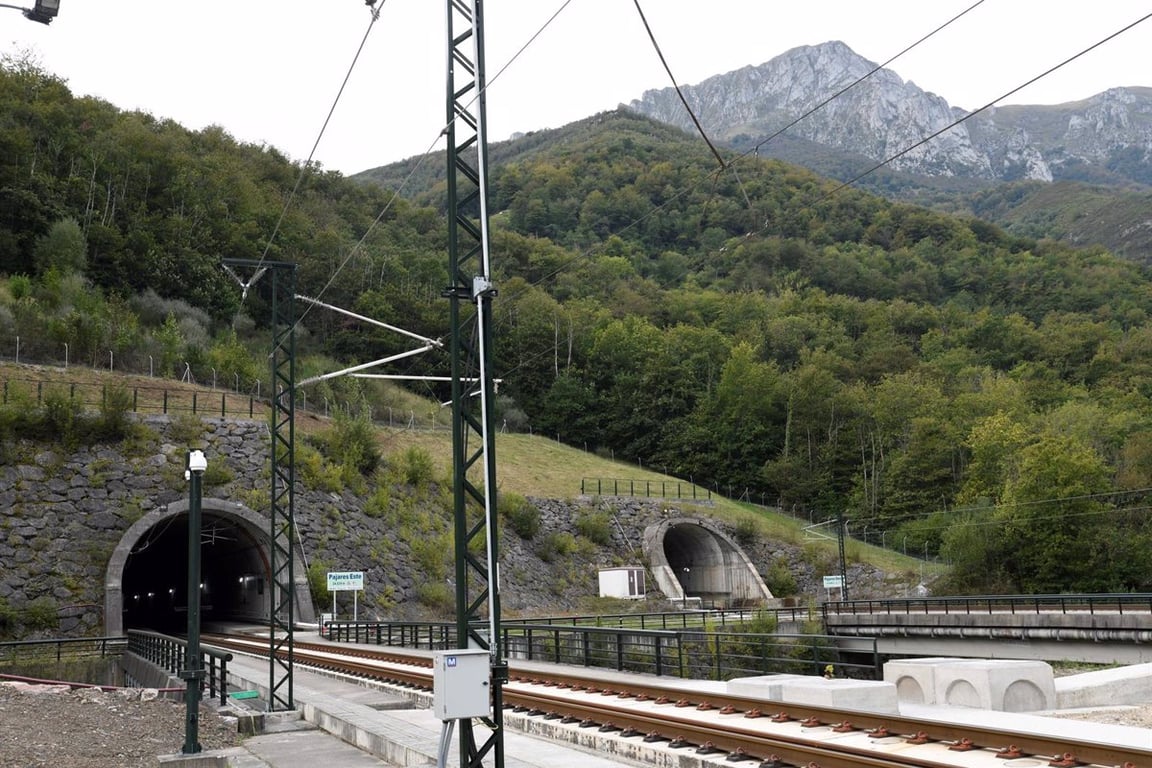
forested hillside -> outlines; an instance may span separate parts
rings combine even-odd
[[[849,190],[777,161],[745,158],[722,170],[707,148],[680,133],[628,113],[609,113],[493,147],[492,190],[496,376],[501,379],[498,423],[651,465],[738,496],[744,492],[822,516],[844,511],[858,536],[951,560],[955,588],[978,591],[1152,588],[1152,525],[1146,498],[1152,482],[1152,283],[1142,267],[1102,252],[1013,237],[982,221],[952,218]],[[218,128],[193,133],[166,121],[71,95],[64,84],[28,64],[8,61],[0,72],[0,343],[35,338],[47,360],[66,342],[96,363],[114,346],[117,359],[191,361],[200,373],[253,376],[267,352],[258,298],[245,299],[219,267],[221,256],[297,261],[302,292],[435,338],[447,329],[445,230],[436,158],[425,161],[419,185],[403,185],[414,162],[385,175],[412,200],[395,200],[384,188],[317,171],[308,174],[278,231],[275,226],[300,169],[271,148],[238,145]],[[409,341],[310,312],[300,342],[315,369],[323,356],[358,362],[407,350]],[[444,371],[441,360],[420,359],[398,372]],[[336,383],[332,396],[366,396],[354,383]]]

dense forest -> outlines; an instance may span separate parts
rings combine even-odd
[[[848,189],[778,161],[733,156],[725,167],[691,137],[634,115],[617,111],[492,147],[492,243],[497,285],[494,331],[501,425],[533,431],[821,519],[843,512],[856,536],[944,558],[953,565],[947,588],[972,592],[1151,589],[1152,541],[1152,279],[1145,268],[1102,251],[1013,236],[981,220],[950,217]],[[171,376],[186,364],[203,380],[207,370],[245,386],[261,374],[268,342],[259,294],[245,296],[220,264],[224,257],[296,262],[300,292],[433,338],[447,333],[447,260],[441,159],[402,163],[380,178],[394,189],[290,162],[272,147],[238,144],[220,127],[191,132],[175,123],[79,96],[28,58],[0,62],[0,355],[19,337],[22,359],[58,360],[65,344],[76,361],[147,369],[150,359]],[[410,340],[310,310],[298,332],[301,378],[335,363],[378,359],[410,348]],[[345,378],[321,384],[326,398],[371,399],[367,386]],[[406,359],[398,373],[445,373],[443,357]]]

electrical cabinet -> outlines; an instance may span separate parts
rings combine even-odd
[[[603,569],[599,570],[599,593],[601,597],[609,597],[629,599],[645,599],[646,593],[644,567],[638,566]]]
[[[439,720],[467,719],[488,716],[490,712],[490,653],[484,649],[457,649],[433,652],[433,713]]]

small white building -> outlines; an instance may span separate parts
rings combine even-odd
[[[640,566],[623,567],[603,569],[599,570],[599,597],[608,597],[630,599],[643,599],[646,594],[645,575],[644,568]]]

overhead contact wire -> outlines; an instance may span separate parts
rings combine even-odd
[[[301,167],[293,187],[281,211],[280,215],[268,240],[260,259],[261,263],[266,259],[269,251],[277,236],[284,219],[293,202],[305,176],[310,169],[314,156],[334,113],[367,42],[368,37],[379,17],[379,9],[373,7],[370,14],[371,18],[367,28],[341,84],[337,94],[318,133],[307,159]]]
[[[979,0],[902,50],[843,88],[828,97],[767,137],[758,142],[752,150],[744,152],[742,157],[758,152],[760,148],[849,91],[871,77],[894,61],[915,48],[985,2],[985,0]]]
[[[689,104],[675,78],[638,0],[633,0],[634,4],[654,49],[660,61],[669,77],[680,100],[703,139],[706,143],[722,169],[728,165],[708,136],[692,108]]]

